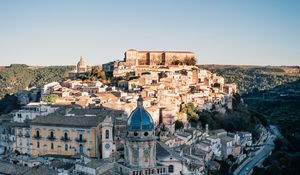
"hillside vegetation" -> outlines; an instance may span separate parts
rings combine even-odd
[[[4,97],[6,94],[10,94],[15,93],[21,90],[35,86],[39,86],[54,81],[61,81],[67,76],[68,72],[74,69],[74,66],[58,66],[36,67],[32,67],[22,64],[13,64],[7,67],[1,67],[0,70],[0,99]]]
[[[284,139],[277,139],[275,142],[275,149],[270,157],[263,162],[263,167],[255,168],[253,173],[254,175],[293,174],[299,174],[297,167],[300,160],[300,107],[300,70],[299,66],[290,67],[284,66],[268,66],[264,67],[256,66],[241,66],[219,65],[205,65],[200,67],[207,69],[224,77],[226,82],[230,83],[232,82],[237,83],[239,91],[244,101],[248,105],[248,110],[257,115],[264,118],[269,123],[277,126],[284,137]]]
[[[232,65],[199,65],[200,69],[201,68],[207,69],[215,73],[224,77],[226,83],[236,83],[238,87],[239,93],[242,95],[252,92],[254,90],[266,90],[271,89],[279,85],[287,83],[296,81],[300,79],[300,66],[246,66],[240,65],[242,66]]]
[[[226,82],[233,82],[237,83],[239,89],[243,99],[248,106],[248,109],[263,116],[268,122],[277,126],[283,135],[289,140],[290,146],[294,150],[300,150],[300,131],[299,127],[300,123],[300,67],[298,66],[289,67],[285,66],[268,66],[264,67],[260,66],[241,66],[219,65],[205,65],[200,67],[207,69],[224,77]]]
[[[252,111],[249,111],[247,107],[242,103],[241,98],[239,94],[235,94],[232,100],[233,106],[232,110],[227,108],[225,113],[222,113],[216,110],[208,111],[203,111],[198,113],[200,122],[201,122],[203,129],[207,123],[208,124],[210,129],[214,130],[215,129],[224,129],[229,132],[243,131],[247,131],[252,133],[254,141],[259,139],[259,135],[261,131],[260,129],[261,125],[266,125],[266,123],[262,117],[262,116]]]

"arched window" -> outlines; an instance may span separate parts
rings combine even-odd
[[[54,132],[52,130],[50,133],[50,138],[54,138]]]
[[[36,132],[36,137],[39,138],[40,137],[40,133],[38,129]]]
[[[168,169],[169,167],[169,173],[173,173],[174,171],[174,166],[173,165],[169,165]]]
[[[66,131],[64,134],[64,139],[67,140],[68,140],[68,133]]]
[[[106,130],[105,133],[105,138],[108,139],[109,139],[109,130]]]

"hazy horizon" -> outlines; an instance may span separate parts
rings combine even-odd
[[[0,65],[7,66],[11,64],[23,64],[40,66],[61,65],[75,65],[82,55],[89,65],[97,65],[116,60],[123,59],[125,51],[129,49],[144,50],[174,50],[191,51],[196,53],[199,64],[281,66],[300,66],[300,10],[300,1],[274,1],[270,0],[262,1],[257,0],[251,1],[239,1],[235,0],[223,1],[200,1],[196,0],[186,1],[169,0],[163,1],[139,1],[135,0],[127,1],[69,1],[47,0],[43,1],[31,0],[26,1],[10,0],[8,1],[0,1],[0,20],[1,24],[0,31]]]

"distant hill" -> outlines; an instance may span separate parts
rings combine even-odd
[[[294,150],[300,151],[300,116],[300,80],[294,82],[282,84],[272,89],[267,90],[255,91],[244,96],[243,98],[249,109],[260,113],[264,115],[265,117],[271,124],[275,124],[280,130],[283,135],[289,141],[292,148]]]
[[[207,69],[215,73],[224,77],[226,83],[236,83],[239,91],[241,95],[252,92],[254,90],[266,90],[271,89],[279,85],[287,83],[296,81],[300,79],[300,66],[256,66],[234,65],[199,65],[200,68]]]
[[[63,79],[67,76],[68,72],[74,69],[74,66],[46,66],[41,67],[37,66],[28,66],[24,64],[12,64],[12,65],[5,67],[0,67],[0,99],[4,97],[7,94],[15,93],[21,90],[35,86],[39,86],[53,81],[59,81]]]

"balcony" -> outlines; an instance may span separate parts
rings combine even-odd
[[[34,135],[33,138],[37,140],[41,139],[41,136],[39,135]]]
[[[23,137],[22,133],[18,133],[18,137]]]
[[[56,139],[54,136],[48,136],[47,139],[53,141]]]
[[[30,138],[30,134],[28,133],[26,133],[25,136],[26,138]]]
[[[61,137],[61,141],[68,142],[70,141],[70,138],[68,137]]]
[[[88,141],[86,139],[82,139],[76,138],[76,140],[75,138],[76,142],[82,143]]]

